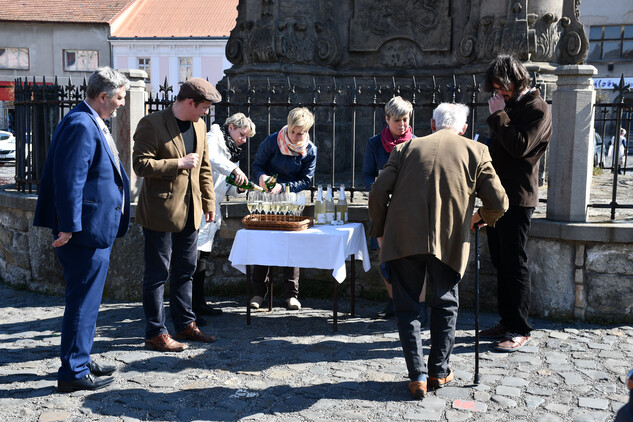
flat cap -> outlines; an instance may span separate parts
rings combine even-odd
[[[221,101],[222,97],[215,87],[211,83],[204,79],[200,78],[190,78],[181,85],[178,97],[180,99],[193,99],[197,101],[209,101],[213,103],[217,103]]]

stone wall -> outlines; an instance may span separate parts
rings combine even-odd
[[[532,274],[532,315],[547,318],[623,322],[633,322],[633,223],[558,223],[539,218],[534,218],[528,245],[529,264]],[[0,278],[8,285],[49,294],[62,295],[64,283],[60,266],[51,244],[52,238],[49,230],[31,226],[37,196],[17,193],[6,188],[0,192]],[[133,222],[128,234],[115,242],[104,296],[116,300],[140,300],[143,271],[143,241],[142,228]],[[207,272],[207,291],[245,295],[245,276],[231,266],[228,258],[235,232],[241,228],[241,219],[247,210],[244,203],[233,200],[221,208],[228,215],[217,239]],[[480,243],[481,266],[480,275],[481,285],[480,290],[481,308],[490,311],[496,310],[496,278],[488,254],[485,231],[482,229]],[[356,263],[357,279],[356,293],[365,297],[377,298],[386,295],[380,279],[376,256],[372,255],[372,269],[367,273],[363,273],[360,263]],[[474,235],[471,250],[471,263],[460,286],[461,305],[471,309],[474,304]],[[326,287],[333,282],[330,271],[307,269],[302,271],[302,289],[318,283]],[[367,223],[366,204],[354,204],[350,210],[350,219]],[[347,291],[350,283],[344,283],[342,287]]]

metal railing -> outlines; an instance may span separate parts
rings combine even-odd
[[[633,151],[633,145],[631,145],[631,130],[633,126],[633,104],[625,102],[625,94],[630,91],[630,85],[625,85],[623,74],[620,83],[616,84],[613,90],[619,93],[620,102],[610,103],[594,103],[595,120],[594,153],[594,167],[599,167],[605,170],[609,170],[613,173],[611,203],[590,203],[588,207],[610,209],[610,216],[611,220],[615,219],[617,209],[633,209],[633,203],[626,204],[617,202],[618,181],[619,175],[626,175],[627,171],[633,171],[633,162],[628,159]],[[624,140],[624,157],[621,157],[620,145],[621,141],[620,132],[621,127],[627,131]]]
[[[363,154],[367,140],[384,128],[384,107],[387,101],[395,96],[401,96],[413,104],[411,125],[415,134],[421,136],[431,133],[430,124],[433,109],[441,102],[462,102],[470,107],[468,136],[472,138],[478,135],[485,139],[488,129],[484,119],[488,116],[488,103],[484,101],[481,86],[474,75],[463,76],[440,79],[433,76],[423,78],[413,77],[372,78],[362,77],[328,77],[284,76],[274,80],[270,77],[257,80],[247,79],[245,86],[236,87],[231,84],[231,79],[227,77],[226,86],[219,86],[223,101],[215,105],[216,117],[222,121],[235,112],[242,112],[252,118],[257,128],[257,135],[246,146],[246,160],[242,160],[241,166],[249,177],[252,162],[257,148],[264,138],[282,127],[288,112],[295,107],[308,107],[313,113],[316,119],[311,131],[311,139],[318,149],[319,156],[315,178],[311,190],[313,195],[318,184],[345,185],[353,203],[356,192],[366,190],[364,184],[357,179],[362,170]],[[156,95],[145,103],[148,112],[163,108],[173,101],[172,88],[165,83]],[[546,91],[546,85],[539,85],[542,91]],[[538,79],[535,73],[533,84]]]
[[[15,165],[16,177],[16,190],[23,192],[33,193],[37,191],[46,160],[46,156],[56,127],[66,113],[83,100],[86,89],[86,82],[85,77],[81,86],[75,86],[70,79],[67,85],[59,85],[57,78],[50,84],[44,77],[39,83],[34,77],[31,81],[20,78],[15,81],[15,124],[14,131],[16,139],[16,161]]]

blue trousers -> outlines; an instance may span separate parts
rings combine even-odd
[[[416,380],[425,373],[434,377],[445,377],[450,373],[449,360],[455,343],[455,331],[459,305],[458,290],[459,274],[430,254],[409,256],[399,259],[388,261],[391,274],[394,307],[400,339],[410,379]],[[420,335],[419,308],[419,299],[426,273],[428,276],[427,286],[431,290],[427,305],[431,308],[430,323],[431,346],[427,366],[424,361],[423,349]]]
[[[65,309],[62,324],[60,353],[61,365],[58,372],[58,381],[69,381],[87,376],[89,372],[90,354],[93,343],[98,313],[108,269],[111,250],[111,246],[103,249],[86,247],[74,244],[71,242],[61,247],[55,248],[62,267],[65,281]]]
[[[143,283],[143,306],[146,322],[145,339],[150,339],[158,335],[168,332],[165,322],[166,318],[164,306],[164,286],[169,278],[170,284],[170,311],[176,333],[182,331],[197,318],[192,309],[192,278],[196,269],[198,232],[194,227],[191,215],[184,229],[179,232],[161,232],[144,228],[145,248],[145,267]]]

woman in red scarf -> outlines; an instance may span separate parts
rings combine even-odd
[[[365,150],[363,168],[363,178],[366,189],[370,191],[375,179],[388,160],[389,156],[395,145],[409,141],[413,136],[412,130],[409,124],[413,111],[413,107],[411,103],[398,96],[388,101],[385,107],[385,119],[387,126],[378,134],[369,139]],[[375,316],[381,318],[388,318],[394,316],[389,270],[387,264],[381,264],[381,272],[390,300],[385,308]],[[425,284],[420,297],[420,320],[423,325],[426,321]],[[375,239],[371,237],[371,249],[378,249],[378,245]]]

